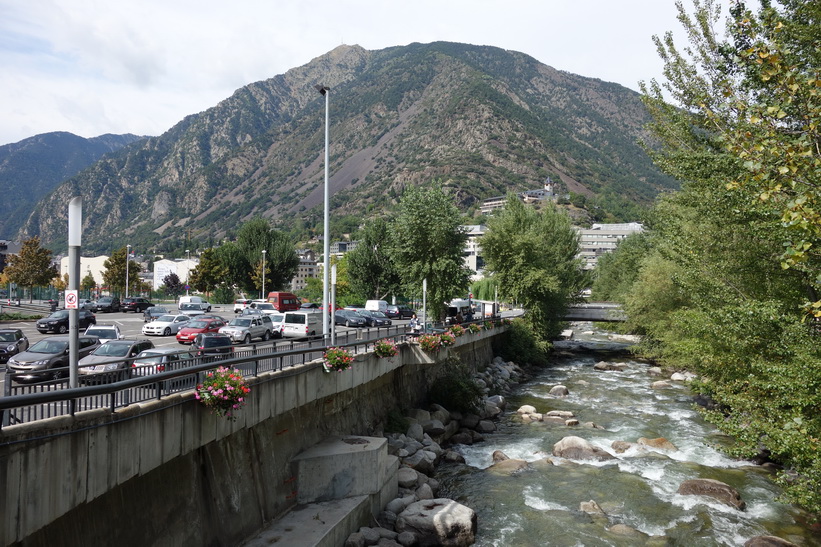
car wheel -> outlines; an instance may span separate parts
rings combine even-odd
[[[170,327],[166,327],[164,331],[163,330],[163,335],[166,336],[167,336],[171,335],[171,331]]]
[[[243,344],[250,344],[251,340],[251,338],[250,334],[246,334],[243,340]]]
[[[262,339],[263,341],[267,341],[271,338],[271,334],[270,331],[266,330],[264,334]]]
[[[56,370],[52,372],[51,377],[54,380],[58,380],[62,378],[64,374],[63,371],[57,370]]]
[[[64,325],[60,325],[57,330],[61,334],[65,334],[67,331],[67,327]]]

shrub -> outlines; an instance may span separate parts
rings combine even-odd
[[[409,421],[398,409],[393,409],[388,412],[387,421],[385,428],[385,433],[401,433],[403,434],[407,432],[410,425]]]
[[[551,346],[549,342],[539,339],[537,335],[529,328],[526,322],[522,321],[513,321],[503,338],[503,342],[500,351],[501,356],[507,360],[541,366],[548,365],[548,354]]]
[[[429,401],[433,403],[439,403],[451,410],[456,410],[462,412],[476,412],[479,407],[483,394],[482,389],[476,384],[468,367],[454,355],[444,360],[442,365],[443,375],[434,382],[428,394]]]
[[[388,357],[395,356],[398,352],[398,348],[392,339],[384,339],[376,342],[374,349],[374,354],[378,357]]]
[[[208,372],[204,381],[197,386],[195,398],[219,416],[224,416],[232,420],[236,419],[232,412],[239,409],[246,403],[245,399],[250,390],[246,385],[244,379],[239,370],[235,369],[231,370],[225,367],[220,367],[215,371]]]
[[[323,356],[325,371],[335,371],[340,372],[351,368],[354,357],[348,353],[347,349],[335,347],[331,347],[326,350]]]

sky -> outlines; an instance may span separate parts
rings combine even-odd
[[[440,40],[492,46],[523,52],[557,69],[616,83],[638,91],[638,82],[661,77],[661,65],[651,37],[680,29],[673,0],[417,0],[409,3],[392,0],[116,0],[0,0],[0,146],[42,133],[64,130],[83,137],[114,134],[160,135],[188,115],[204,111],[230,96],[237,89],[305,64],[342,44],[357,44],[369,50]]]

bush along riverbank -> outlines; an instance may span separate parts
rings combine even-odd
[[[471,376],[464,364],[453,358],[444,368],[448,371],[431,392],[430,400],[444,400],[435,397],[450,397],[451,410],[435,402],[426,409],[409,409],[402,415],[391,414],[388,428],[401,430],[386,434],[390,453],[400,459],[398,497],[388,503],[378,518],[378,526],[361,528],[347,538],[345,547],[360,547],[368,545],[392,546],[439,545],[464,546],[474,544],[477,527],[477,516],[474,510],[455,501],[439,496],[440,485],[435,476],[437,466],[443,463],[464,462],[464,458],[450,447],[457,444],[470,445],[484,441],[486,436],[496,430],[496,421],[506,407],[505,393],[527,376],[520,366],[497,357],[487,367]]]

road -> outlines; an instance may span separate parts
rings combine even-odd
[[[98,325],[109,324],[116,324],[125,338],[148,338],[153,342],[155,347],[173,347],[181,349],[185,347],[176,341],[175,335],[167,336],[144,336],[141,331],[144,322],[142,313],[136,313],[115,312],[113,313],[95,313]],[[41,334],[36,330],[34,321],[4,322],[3,328],[21,328],[28,338],[31,345],[46,337],[55,335],[53,333]],[[232,303],[227,305],[213,305],[211,313],[219,315],[228,321],[235,316]],[[0,373],[0,397],[5,391],[5,365],[0,365],[4,369]],[[353,329],[337,326],[337,333]],[[176,307],[163,304],[172,313],[176,312]],[[394,324],[405,324],[409,320],[394,320]]]

